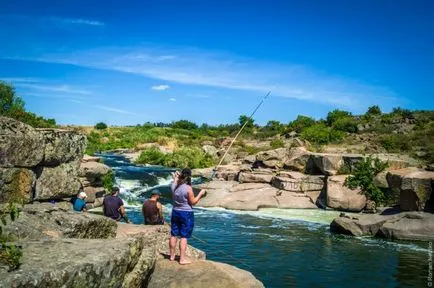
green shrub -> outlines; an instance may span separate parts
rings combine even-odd
[[[345,182],[345,186],[349,187],[350,189],[354,189],[360,187],[361,189],[370,200],[374,201],[377,205],[383,203],[386,199],[383,191],[374,184],[374,179],[376,175],[386,169],[389,163],[384,162],[377,158],[374,159],[370,156],[369,156],[356,163],[353,170],[351,175],[347,178]]]
[[[212,167],[215,163],[212,157],[204,152],[199,148],[181,148],[176,150],[172,153],[166,154],[164,160],[164,166],[182,168],[182,167],[199,168]]]
[[[164,165],[166,155],[157,148],[153,147],[142,152],[135,162],[139,164],[145,164],[160,165]]]
[[[352,114],[349,112],[337,109],[333,110],[334,111],[329,112],[326,119],[328,126],[332,126],[336,121],[342,118],[347,118],[352,117]]]
[[[382,147],[386,149],[388,152],[397,153],[404,151],[407,151],[411,150],[412,146],[412,138],[410,135],[400,134],[391,134],[389,135],[384,135],[379,138],[379,141]]]
[[[333,129],[337,129],[335,130],[351,133],[356,133],[358,130],[357,126],[357,122],[354,118],[350,117],[343,117],[345,118],[340,118],[336,120],[333,124]]]
[[[98,123],[93,127],[98,130],[103,130],[107,128],[107,126],[104,122],[100,122]]]
[[[114,185],[115,180],[114,179],[114,175],[112,171],[108,172],[110,173],[105,174],[102,178],[102,182],[103,186],[107,191],[111,192]]]
[[[181,129],[191,130],[198,129],[198,125],[190,121],[186,120],[180,120],[178,121],[172,122],[172,124],[170,125],[172,128]]]
[[[270,144],[271,148],[275,149],[279,148],[284,147],[284,142],[280,139],[276,139],[270,142]]]
[[[312,126],[316,124],[316,122],[313,118],[301,115],[297,115],[299,116],[293,121],[288,124],[288,127],[292,130],[296,131],[298,133],[302,132],[303,130]]]
[[[374,106],[369,107],[365,115],[368,115],[377,116],[382,114],[382,112],[379,106],[378,105],[374,105]]]
[[[9,242],[12,240],[7,234],[3,233],[3,228],[7,223],[9,217],[10,221],[15,221],[19,216],[19,210],[13,201],[8,203],[8,207],[3,208],[0,212],[0,263],[8,266],[10,270],[14,270],[19,268],[21,264],[20,261],[23,255],[22,251],[20,247]]]
[[[316,124],[304,130],[301,134],[301,138],[307,140],[312,143],[322,145],[327,144],[331,142],[336,142],[341,141],[344,137],[345,136],[343,132],[334,130],[329,127],[328,127],[323,123],[319,123],[321,124]]]

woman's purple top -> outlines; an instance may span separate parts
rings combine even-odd
[[[181,185],[175,190],[177,184],[174,180],[171,187],[172,193],[173,206],[173,210],[184,211],[194,211],[188,201],[188,191],[190,186],[186,184]]]

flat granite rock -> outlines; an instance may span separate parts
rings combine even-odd
[[[196,261],[188,265],[179,265],[178,263],[167,260],[158,260],[155,267],[154,271],[151,276],[147,287],[151,288],[170,287],[197,288],[209,287],[218,288],[250,288],[263,287],[265,286],[249,272],[226,264],[209,261]]]

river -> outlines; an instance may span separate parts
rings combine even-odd
[[[230,211],[221,209],[195,209],[195,222],[194,237],[188,243],[206,252],[208,259],[230,264],[251,272],[268,287],[426,287],[428,272],[428,242],[396,242],[370,238],[359,238],[330,234],[329,223],[340,213],[333,211],[294,209],[263,209],[259,211],[249,212]],[[140,211],[143,200],[149,196],[149,190],[156,187],[163,193],[164,214],[166,219],[170,220],[170,192],[168,186],[171,181],[173,169],[152,166],[138,167],[132,164],[121,155],[111,154],[102,154],[105,163],[113,168],[115,172],[117,185],[121,188],[121,197],[127,202],[127,211],[130,218],[135,224],[143,224],[143,218]]]

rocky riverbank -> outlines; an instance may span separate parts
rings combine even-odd
[[[54,129],[36,129],[12,119],[0,117],[0,212],[6,211],[8,202],[19,202],[24,204],[18,218],[1,225],[3,235],[9,236],[9,240],[22,247],[23,255],[19,269],[9,271],[7,266],[0,266],[0,287],[172,287],[181,285],[188,287],[264,287],[251,273],[232,266],[205,260],[205,253],[189,246],[186,254],[195,261],[191,266],[194,270],[189,269],[167,259],[169,230],[168,226],[152,226],[121,224],[105,217],[88,213],[74,213],[69,200],[83,189],[88,195],[88,208],[100,206],[107,191],[104,187],[105,176],[111,174],[111,169],[105,165],[96,157],[83,156],[87,137],[73,131]]]

